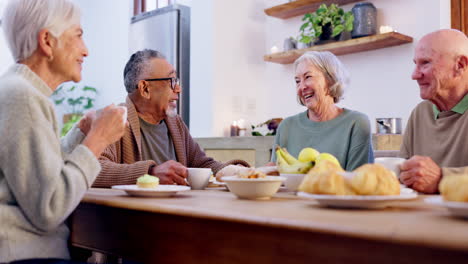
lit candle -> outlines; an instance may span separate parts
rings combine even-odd
[[[237,124],[237,121],[233,121],[233,122],[230,127],[230,135],[233,136],[238,136],[239,128]]]
[[[279,51],[278,47],[274,46],[273,47],[272,46],[270,50],[271,52],[272,53],[277,53]]]
[[[238,136],[245,136],[246,132],[245,121],[243,119],[239,119],[237,122],[238,126]]]
[[[390,32],[394,31],[392,27],[390,26],[389,26],[384,25],[380,26],[379,30],[381,34]]]

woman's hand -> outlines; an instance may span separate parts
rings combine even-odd
[[[96,111],[94,110],[90,110],[92,111],[87,112],[81,119],[78,124],[78,128],[80,129],[83,134],[87,135],[91,128],[91,125],[96,116]]]
[[[128,123],[126,119],[127,115],[127,111],[126,107],[120,106],[116,106],[113,104],[108,106],[103,109],[96,112],[96,116],[92,119],[91,126],[83,143],[86,146],[94,153],[96,157],[99,157],[102,151],[109,145],[120,139],[124,135],[125,128]]]

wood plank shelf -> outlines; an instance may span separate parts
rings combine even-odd
[[[267,15],[283,19],[285,19],[305,14],[311,12],[315,11],[322,4],[329,5],[333,3],[339,5],[339,6],[354,2],[358,2],[361,0],[299,0],[295,1],[276,6],[269,8],[264,10]]]
[[[413,38],[409,36],[396,32],[390,32],[388,33],[380,34],[364,37],[342,41],[321,45],[315,45],[309,48],[269,54],[264,56],[264,61],[272,62],[282,64],[288,64],[292,63],[303,54],[308,51],[329,51],[337,55],[341,55],[366,51],[400,45],[413,42]]]

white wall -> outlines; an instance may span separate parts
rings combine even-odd
[[[9,66],[13,64],[13,59],[11,55],[11,53],[7,45],[4,35],[3,30],[1,30],[1,25],[0,28],[0,75],[7,70]]]
[[[7,70],[9,66],[13,64],[13,62],[14,62],[9,49],[6,42],[4,34],[0,23],[0,75]],[[7,3],[7,0],[0,0],[0,16],[3,16],[3,11]]]
[[[204,88],[213,95],[210,106],[203,102],[204,114],[191,116],[192,132],[195,136],[226,136],[228,127],[232,120],[243,118],[254,124],[259,123],[273,117],[286,117],[305,110],[296,103],[294,80],[294,73],[292,65],[285,65],[263,62],[263,55],[269,53],[270,48],[275,45],[281,49],[284,39],[289,36],[296,36],[301,22],[301,16],[285,20],[265,16],[263,9],[286,2],[285,0],[268,0],[260,1],[241,0],[237,1],[214,1],[213,8],[202,20],[211,20],[214,25],[213,34],[213,49],[197,49],[192,45],[192,53],[204,51],[214,58],[211,60],[191,60],[191,68],[213,68],[214,74],[211,81],[209,76],[205,77],[205,83],[213,88]],[[369,117],[375,132],[375,117],[402,117],[405,123],[411,111],[420,100],[418,86],[410,78],[413,67],[413,51],[415,42],[406,45],[347,55],[339,56],[351,74],[351,85],[345,94],[345,98],[339,105],[366,113]],[[414,37],[416,42],[422,35],[437,29],[450,27],[450,8],[448,0],[370,0],[378,9],[378,25],[389,25],[401,33]],[[204,35],[192,35],[192,42],[209,40],[211,31],[207,31]],[[202,107],[200,102],[192,100],[192,108]],[[200,17],[192,13],[192,27]],[[196,0],[192,4],[194,10],[203,0]],[[211,126],[206,124],[206,115],[212,117]],[[350,10],[354,4],[345,5],[344,10]],[[199,122],[203,124],[203,128],[195,128]],[[196,92],[192,85],[192,93]]]
[[[129,26],[131,5],[130,0],[101,0],[97,1],[89,0],[72,0],[82,9],[82,17],[81,21],[84,32],[84,39],[89,51],[89,55],[84,61],[82,73],[82,80],[79,85],[89,85],[97,88],[99,92],[96,101],[96,107],[100,108],[111,103],[119,103],[124,101],[126,94],[123,82],[123,68],[129,56],[128,51],[128,30]],[[3,32],[1,32],[0,41],[0,74],[10,66],[13,62],[10,52],[5,43]],[[60,121],[62,113],[61,109],[57,108]],[[3,4],[7,0],[1,0]],[[65,85],[73,85],[71,82]]]
[[[131,8],[131,1],[127,0],[72,0],[82,9],[82,18],[81,22],[84,30],[84,39],[89,51],[89,55],[85,60],[83,67],[81,84],[95,87],[100,91],[96,101],[96,107],[100,108],[112,103],[119,103],[124,102],[126,94],[125,88],[123,82],[123,69],[129,57],[128,50],[128,31],[130,22]]]
[[[214,134],[213,126],[214,88],[213,75],[214,77],[214,58],[213,54],[214,42],[214,38],[212,18],[214,13],[213,2],[217,0],[196,0],[197,4],[192,6],[191,11],[191,48],[190,58],[191,62],[190,73],[190,130],[193,135],[205,136]]]
[[[191,51],[192,55],[191,66],[191,132],[194,137],[211,136],[228,136],[228,128],[232,121],[242,118],[250,121],[263,111],[265,79],[265,65],[263,60],[265,37],[267,33],[265,29],[266,16],[262,13],[264,7],[262,1],[241,0],[233,1],[199,0],[192,2],[192,44]]]

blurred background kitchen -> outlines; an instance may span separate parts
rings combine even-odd
[[[283,118],[305,110],[296,100],[293,64],[281,64],[264,61],[264,56],[276,50],[281,53],[285,38],[298,36],[303,14],[285,20],[266,15],[263,10],[290,2],[286,0],[179,0],[175,1],[137,0],[74,0],[82,9],[82,24],[85,33],[84,38],[89,50],[89,56],[84,60],[82,86],[89,85],[99,90],[93,106],[99,108],[111,103],[123,102],[126,94],[122,78],[123,68],[136,44],[146,37],[132,32],[131,20],[135,12],[135,3],[138,10],[144,5],[147,11],[173,4],[178,4],[190,7],[190,45],[189,66],[189,118],[190,130],[193,137],[230,137],[232,122],[242,119],[250,136],[250,127],[274,118]],[[370,0],[377,9],[377,28],[384,25],[415,39],[411,43],[338,56],[350,72],[351,83],[339,105],[368,114],[374,134],[378,129],[376,118],[401,117],[403,130],[411,111],[420,100],[418,86],[411,78],[413,67],[413,50],[416,42],[422,35],[440,28],[451,28],[451,4],[458,1],[449,0]],[[0,40],[0,72],[5,71],[12,61],[2,33]],[[348,12],[358,1],[347,1],[352,3],[339,5]],[[0,0],[1,11],[8,0]],[[157,38],[169,38],[162,35]]]

